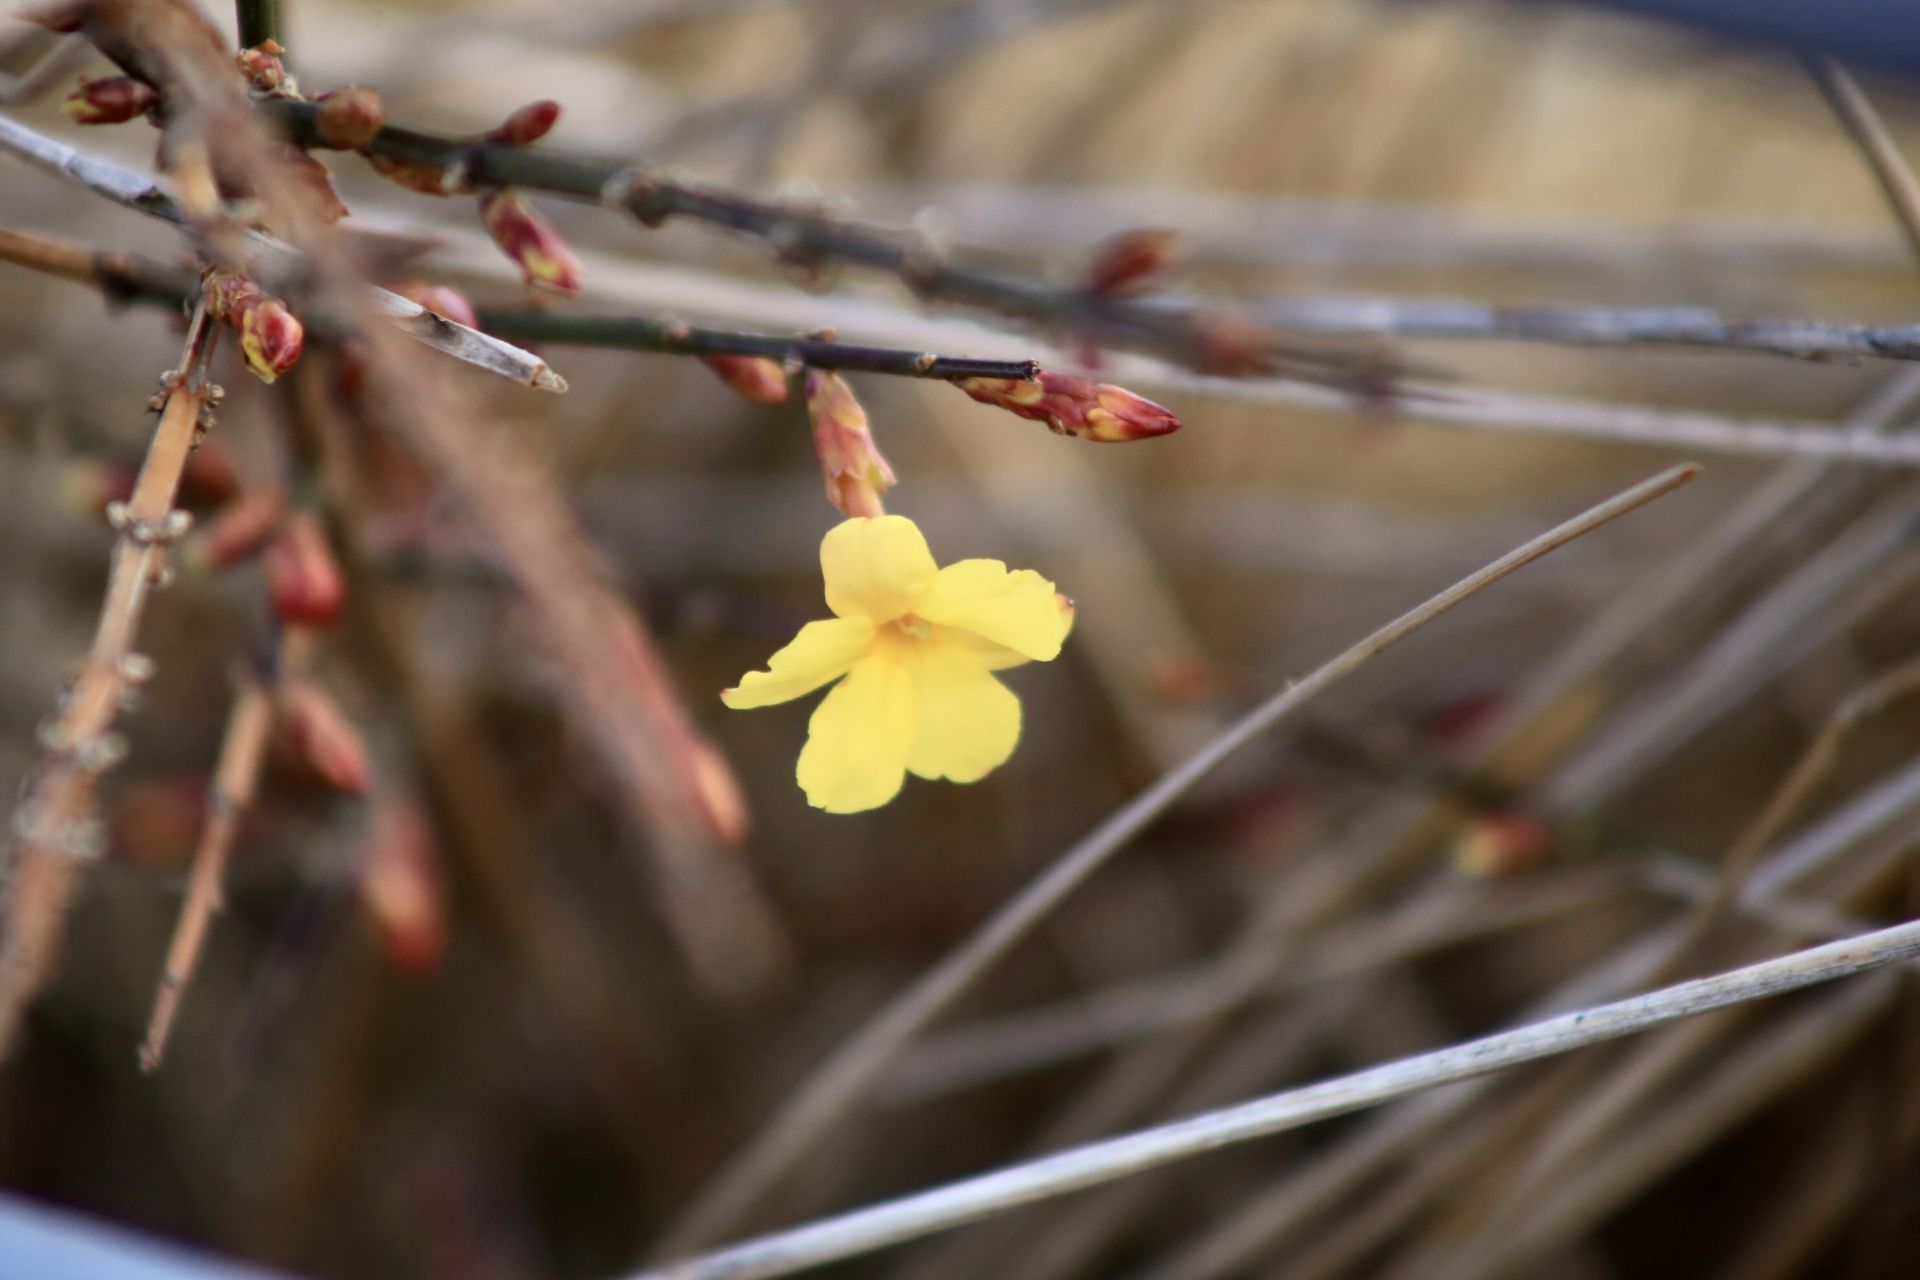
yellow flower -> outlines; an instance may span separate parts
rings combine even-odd
[[[1072,623],[1072,607],[1047,579],[1030,570],[1009,571],[1002,561],[972,558],[938,569],[918,527],[902,516],[850,518],[827,533],[820,548],[826,601],[835,618],[809,623],[768,661],[768,670],[751,672],[721,696],[728,708],[745,709],[785,702],[839,680],[812,715],[795,774],[811,805],[838,814],[883,806],[899,792],[907,771],[923,778],[975,782],[1009,758],[1021,733],[1019,701],[991,672],[1056,657]]]

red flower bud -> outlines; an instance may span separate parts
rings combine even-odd
[[[482,220],[495,243],[519,266],[527,285],[571,296],[580,292],[581,265],[555,227],[529,203],[519,191],[510,188],[486,192],[479,199]]]
[[[326,628],[336,620],[345,600],[344,578],[316,518],[302,511],[287,521],[266,555],[265,566],[271,604],[275,615],[288,624]]]
[[[276,487],[255,491],[225,505],[210,519],[195,529],[183,551],[187,563],[196,569],[209,570],[231,567],[260,553],[280,529],[286,514],[285,494]]]
[[[1549,829],[1538,819],[1525,813],[1507,812],[1486,815],[1472,822],[1460,832],[1454,844],[1453,857],[1455,868],[1463,875],[1487,878],[1514,874],[1537,866],[1550,851],[1552,841]]]
[[[292,367],[300,356],[304,340],[303,327],[282,302],[265,294],[251,277],[235,274],[215,277],[208,287],[208,303],[214,315],[227,323],[239,334],[242,351],[249,369],[269,384]]]
[[[393,291],[446,319],[474,328],[479,326],[477,314],[471,302],[458,290],[446,285],[415,281],[396,286]]]
[[[329,788],[353,795],[365,795],[371,784],[371,765],[361,736],[331,696],[309,680],[290,681],[280,692],[275,737],[275,750],[287,764]]]
[[[1176,256],[1179,240],[1178,232],[1164,229],[1142,229],[1122,233],[1097,245],[1092,252],[1086,274],[1086,286],[1090,293],[1103,296],[1120,295],[1135,291],[1165,270]]]
[[[183,468],[177,499],[183,505],[198,507],[215,507],[234,499],[241,491],[241,480],[230,452],[216,437],[203,439],[189,454]]]
[[[788,380],[781,364],[769,358],[743,355],[708,355],[699,358],[706,366],[733,390],[748,400],[760,404],[784,403],[790,394]]]
[[[368,145],[384,125],[385,117],[383,101],[375,90],[362,86],[350,86],[320,94],[314,101],[318,108],[314,127],[325,146],[343,150],[359,150]]]
[[[90,78],[83,76],[78,79],[81,87],[64,101],[63,108],[76,122],[85,125],[117,124],[131,120],[152,110],[159,103],[159,94],[151,86],[129,77]]]
[[[561,113],[561,104],[552,100],[538,100],[518,108],[499,126],[484,136],[490,142],[519,146],[528,145],[545,136],[555,125]]]
[[[874,442],[865,411],[845,381],[834,373],[809,368],[805,374],[806,401],[813,428],[813,441],[825,481],[828,500],[847,516],[878,516],[885,513],[881,498],[897,479]]]
[[[391,963],[408,976],[422,976],[436,968],[444,952],[448,934],[444,892],[437,865],[438,855],[429,821],[416,804],[403,798],[380,802],[374,814],[364,856],[359,887],[361,899]]]
[[[1046,423],[1053,432],[1097,442],[1130,442],[1174,432],[1182,424],[1164,407],[1111,384],[1096,384],[1085,378],[1042,370],[1031,380],[969,378],[954,383],[975,400],[1000,407],[1021,417]]]

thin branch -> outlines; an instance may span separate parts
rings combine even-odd
[[[373,286],[367,286],[373,306],[410,337],[455,358],[535,389],[561,392],[567,383],[539,357],[502,341],[439,316],[407,298]],[[0,149],[83,186],[121,205],[186,230],[189,221],[178,203],[152,181],[134,172],[87,156],[72,148],[0,116]],[[257,231],[247,231],[244,239],[272,273],[298,279],[306,270],[305,258],[290,245]]]
[[[151,1072],[160,1066],[184,989],[191,980],[214,913],[222,906],[224,876],[235,834],[252,801],[273,720],[273,706],[268,674],[249,670],[236,693],[228,717],[209,794],[208,816],[193,855],[187,894],[178,915],[139,1056],[142,1069]],[[287,641],[283,640],[281,662],[287,660]]]
[[[1387,384],[1390,369],[1378,355],[1284,343],[1275,335],[1241,332],[1243,321],[1225,330],[1218,315],[1102,295],[1076,285],[1062,286],[1033,271],[1017,274],[955,260],[921,234],[866,225],[818,208],[761,199],[715,186],[684,181],[639,166],[567,156],[553,151],[387,126],[364,147],[367,154],[447,173],[453,190],[468,186],[518,187],[623,210],[650,228],[677,216],[758,239],[784,261],[807,267],[850,265],[892,275],[922,300],[982,308],[1035,325],[1095,337],[1104,344],[1152,352],[1185,366],[1202,369],[1252,366],[1310,381],[1373,394]],[[301,145],[323,145],[316,105],[278,100],[261,108]]]
[[[111,732],[114,721],[152,672],[152,663],[134,648],[151,590],[165,579],[167,546],[188,528],[188,517],[173,508],[181,474],[216,394],[206,375],[217,330],[202,304],[193,312],[179,368],[166,375],[158,422],[128,502],[109,507],[109,519],[118,530],[98,624],[86,660],[54,716],[40,731],[41,757],[15,808],[12,823],[11,878],[0,912],[6,926],[0,936],[0,1054],[11,1046],[27,1006],[51,968],[63,934],[66,912],[84,869],[100,852],[94,801],[99,776],[124,754],[124,740]]]
[[[862,1254],[1043,1199],[1098,1185],[1169,1163],[1278,1133],[1717,1010],[1920,958],[1920,922],[1910,922],[1852,939],[1803,950],[1743,968],[1591,1008],[1125,1136],[1089,1145],[769,1236],[680,1264],[635,1274],[633,1280],[759,1280]]]
[[[1805,64],[1840,122],[1861,151],[1916,256],[1920,260],[1920,181],[1904,158],[1876,109],[1848,72],[1835,59],[1816,54],[1806,56]]]
[[[1867,358],[1920,360],[1920,325],[1878,326],[1771,318],[1732,319],[1713,309],[1701,307],[1626,308],[1568,305],[1500,305],[1477,300],[1345,295],[1272,296],[1250,304],[1253,314],[1281,328],[1330,337],[1508,341],[1605,348],[1662,347],[1769,354],[1814,361],[1852,361]]]
[[[113,300],[150,302],[177,307],[193,296],[199,282],[193,274],[139,254],[99,250],[47,236],[0,228],[0,260],[78,283],[92,285]]]
[[[948,380],[978,377],[1030,380],[1038,370],[1037,362],[952,356],[907,349],[847,344],[823,337],[785,337],[695,326],[677,320],[641,315],[566,315],[535,309],[483,310],[479,317],[485,331],[517,339],[578,346],[629,349],[698,356],[717,355],[757,356],[819,368]]]
[[[280,0],[236,0],[238,44],[241,49],[250,49],[270,40],[285,45]]]
[[[1507,554],[1369,635],[1270,699],[1161,778],[1085,837],[948,956],[888,1004],[809,1078],[768,1126],[697,1201],[663,1247],[670,1252],[693,1249],[736,1224],[838,1119],[854,1107],[912,1040],[990,966],[1100,866],[1229,756],[1391,645],[1516,570],[1693,479],[1699,468],[1689,463],[1668,470],[1609,499]]]

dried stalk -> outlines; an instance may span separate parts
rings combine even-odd
[[[1803,61],[1840,122],[1860,150],[1905,236],[1916,259],[1920,259],[1920,184],[1870,100],[1839,62],[1823,55],[1808,55]]]
[[[84,663],[54,716],[40,731],[41,755],[14,811],[10,852],[11,878],[0,912],[6,927],[0,942],[0,1054],[13,1047],[27,1005],[51,971],[64,931],[65,917],[86,867],[99,853],[100,838],[93,806],[98,777],[124,753],[124,741],[112,732],[114,721],[152,672],[152,662],[134,649],[150,593],[165,578],[167,545],[186,531],[190,521],[173,507],[182,471],[218,392],[206,378],[217,329],[201,304],[191,318],[179,368],[166,375],[158,422],[129,501],[108,511],[118,532],[96,632]]]
[[[910,1041],[996,960],[1102,864],[1229,756],[1386,648],[1516,570],[1691,480],[1699,471],[1691,464],[1671,469],[1624,492],[1544,534],[1466,578],[1368,636],[1254,710],[1188,760],[1172,769],[1064,854],[1048,870],[948,956],[872,1018],[805,1082],[765,1129],[698,1200],[662,1248],[671,1253],[695,1247],[738,1222],[824,1133],[859,1102]]]

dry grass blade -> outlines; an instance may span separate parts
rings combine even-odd
[[[1087,1146],[746,1243],[686,1262],[635,1274],[634,1280],[762,1280],[863,1253],[1042,1199],[1101,1184],[1165,1164],[1475,1077],[1746,1002],[1866,972],[1920,956],[1920,923],[1909,923],[1534,1024],[1153,1129]]]
[[[1166,774],[1063,855],[1047,871],[935,967],[883,1009],[808,1079],[774,1120],[696,1204],[663,1247],[672,1252],[694,1247],[738,1222],[828,1129],[858,1103],[914,1036],[953,1002],[978,976],[1102,864],[1226,758],[1391,645],[1520,568],[1693,479],[1699,468],[1689,464],[1672,468],[1592,508],[1490,564],[1369,635],[1254,710],[1189,759]]]

